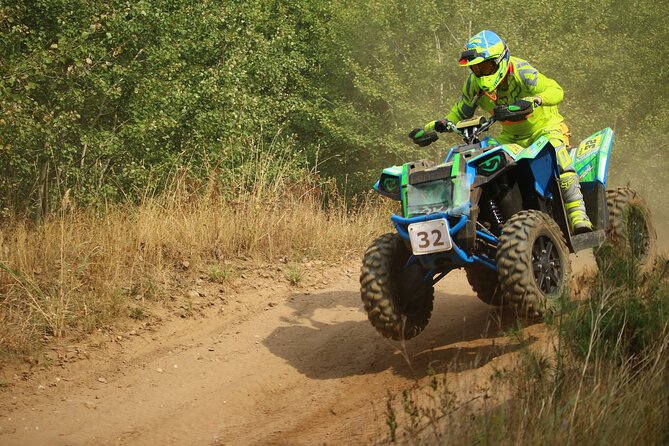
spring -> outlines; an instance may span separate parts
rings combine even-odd
[[[504,222],[503,215],[496,202],[492,199],[490,199],[489,202],[490,208],[497,224],[501,226]]]

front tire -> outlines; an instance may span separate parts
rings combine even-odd
[[[609,219],[609,225],[606,243],[612,246],[615,252],[628,254],[637,261],[641,272],[649,272],[654,266],[657,254],[657,236],[653,225],[649,208],[639,194],[627,187],[610,190],[606,190]],[[594,250],[594,254],[598,264],[602,266],[607,250],[601,247]]]
[[[568,249],[562,233],[555,221],[546,214],[535,210],[526,210],[518,213],[508,220],[503,227],[496,257],[500,287],[504,302],[517,307],[520,313],[532,317],[540,317],[554,310],[563,294],[568,294],[571,280],[571,268]]]
[[[422,282],[423,268],[417,263],[407,268],[405,266],[411,254],[398,234],[387,233],[374,240],[364,255],[360,278],[361,288],[361,296],[368,318],[377,331],[384,337],[396,340],[408,340],[421,333],[429,321],[433,308],[434,288]]]

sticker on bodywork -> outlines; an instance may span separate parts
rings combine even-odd
[[[576,159],[582,159],[594,151],[597,150],[602,139],[602,135],[600,134],[594,138],[583,141],[579,146],[576,153]]]
[[[614,135],[610,128],[605,128],[584,140],[576,147],[572,149],[571,153],[575,170],[579,175],[581,182],[588,182],[597,181],[601,183],[605,186],[608,172],[608,163]]]

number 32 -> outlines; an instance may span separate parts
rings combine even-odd
[[[430,240],[428,232],[421,231],[415,234],[420,238],[419,248],[428,248],[430,245]],[[442,240],[442,233],[438,230],[431,230],[431,234],[435,236],[435,239],[432,245],[435,246],[443,246],[446,244]]]

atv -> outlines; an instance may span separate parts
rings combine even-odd
[[[570,254],[607,243],[617,249],[634,244],[634,257],[643,271],[652,268],[656,253],[656,236],[648,208],[639,195],[629,188],[606,189],[608,167],[614,132],[609,127],[592,135],[570,150],[576,172],[579,176],[587,214],[593,224],[593,232],[576,235],[571,233],[559,185],[559,174],[555,151],[548,139],[542,136],[528,147],[512,144],[500,144],[491,136],[481,137],[496,121],[525,119],[528,112],[513,106],[499,106],[489,119],[478,117],[451,124],[452,130],[462,136],[464,144],[451,148],[442,164],[421,160],[384,169],[374,187],[375,192],[401,203],[401,215],[390,216],[396,231],[382,235],[372,242],[363,257],[360,280],[362,301],[371,323],[382,336],[396,340],[410,339],[421,333],[428,323],[433,309],[434,285],[454,269],[464,268],[468,280],[479,299],[490,305],[515,307],[519,314],[538,319],[555,309],[561,297],[568,295],[571,281]],[[430,143],[439,138],[433,132]]]

